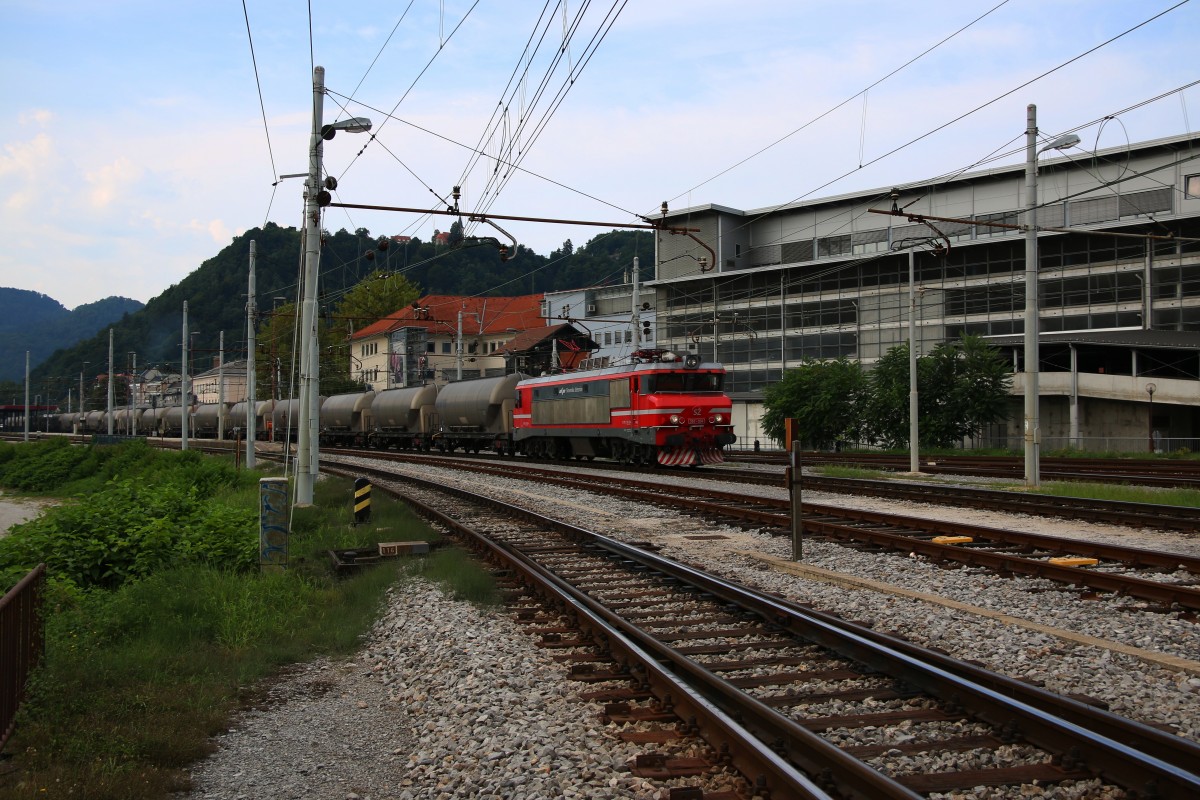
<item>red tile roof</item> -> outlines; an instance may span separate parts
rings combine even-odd
[[[513,297],[475,297],[432,295],[420,298],[413,305],[407,306],[354,333],[351,338],[357,340],[382,335],[403,327],[422,327],[433,333],[456,333],[458,328],[458,312],[463,311],[463,335],[495,335],[513,331],[517,332],[544,326],[545,322],[541,316],[541,305],[545,294],[536,294]]]

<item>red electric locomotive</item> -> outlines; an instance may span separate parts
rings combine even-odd
[[[722,447],[733,443],[730,397],[723,393],[724,369],[720,364],[702,363],[694,354],[682,359],[669,351],[643,349],[634,353],[630,364],[593,370],[528,378],[517,383],[517,402],[512,414],[514,448],[530,456],[549,458],[610,458],[626,463],[694,466],[723,462]]]

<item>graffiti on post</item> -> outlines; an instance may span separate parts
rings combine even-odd
[[[282,570],[288,566],[289,506],[288,480],[280,478],[262,478],[260,482],[260,567],[264,570]]]

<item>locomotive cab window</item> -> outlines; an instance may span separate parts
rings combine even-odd
[[[716,392],[722,391],[722,375],[714,373],[660,373],[643,376],[642,389],[643,394]]]

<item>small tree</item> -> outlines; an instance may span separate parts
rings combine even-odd
[[[960,341],[939,343],[928,355],[917,359],[919,432],[921,446],[952,447],[967,437],[978,437],[984,426],[1003,417],[1011,376],[1008,365],[1001,353],[977,336],[964,336]],[[889,349],[877,363],[870,377],[870,398],[867,404],[867,429],[870,439],[887,448],[901,448],[909,445],[909,349],[906,343]]]
[[[361,281],[341,298],[334,312],[335,316],[340,319],[342,330],[352,332],[359,330],[407,306],[419,297],[419,289],[403,276],[378,270]]]
[[[957,388],[961,395],[958,405],[963,411],[964,428],[962,435],[977,439],[982,433],[984,427],[1005,417],[1008,394],[1012,383],[1012,373],[1011,364],[997,348],[989,344],[979,336],[966,335],[961,338],[959,345],[960,380]]]
[[[796,419],[796,435],[814,447],[828,449],[841,440],[857,440],[860,435],[867,381],[860,364],[840,358],[833,361],[804,361],[800,366],[785,373],[782,380],[764,390],[764,404],[763,429],[767,436],[782,444],[785,440],[785,419]]]
[[[869,376],[869,391],[865,406],[864,426],[867,438],[883,447],[895,449],[906,446],[909,438],[909,349],[907,343],[891,348],[877,361]]]

